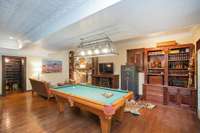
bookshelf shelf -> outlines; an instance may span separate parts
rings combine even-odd
[[[167,60],[170,62],[183,61],[189,61],[189,59],[180,59],[182,60],[178,59],[173,59],[175,60]]]
[[[164,56],[166,54],[150,54],[147,56]]]
[[[167,76],[173,77],[171,76],[178,77],[188,77],[190,75],[186,74],[170,74]]]
[[[148,76],[164,76],[164,74],[160,74],[148,73]]]
[[[164,70],[164,68],[149,68],[147,69],[158,70]]]

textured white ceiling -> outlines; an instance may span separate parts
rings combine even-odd
[[[18,39],[25,40],[30,40],[34,42],[69,25],[82,19],[87,16],[88,16],[113,4],[121,0],[0,0],[0,32],[8,37],[13,36]]]
[[[200,0],[124,0],[120,2],[80,21],[79,22],[69,26],[60,31],[53,34],[42,40],[45,48],[56,49],[61,49],[65,47],[70,48],[78,45],[80,41],[80,38],[91,35],[103,32],[107,34],[114,41],[116,41],[131,38],[145,35],[156,32],[175,31],[178,29],[183,28],[200,23]]]
[[[138,36],[145,35],[151,33],[165,31],[170,31],[175,29],[197,24],[200,23],[200,0],[120,0],[49,0],[0,0],[0,48],[3,44],[1,40],[4,40],[10,36],[13,36],[22,40],[30,40],[34,43],[36,41],[45,48],[53,50],[59,50],[65,48],[70,48],[78,45],[81,38],[91,35],[104,32],[114,41],[116,41]],[[2,33],[4,36],[1,39]]]

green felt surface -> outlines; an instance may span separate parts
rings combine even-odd
[[[55,89],[60,92],[66,93],[67,94],[71,94],[77,96],[83,97],[87,99],[99,102],[106,105],[110,105],[127,94],[129,92],[122,90],[117,90],[106,88],[102,88],[94,86],[77,85],[68,85],[70,86],[66,86],[56,87]],[[114,95],[112,97],[108,98],[107,98],[102,95],[104,93],[108,93],[106,92],[110,92]]]

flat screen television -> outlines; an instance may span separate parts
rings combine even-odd
[[[99,73],[102,74],[113,74],[113,63],[99,63]]]

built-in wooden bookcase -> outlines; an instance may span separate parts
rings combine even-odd
[[[160,84],[164,85],[165,75],[165,59],[166,57],[164,49],[148,49],[146,50],[147,66],[146,75],[147,79],[146,77],[146,82],[149,84]]]
[[[185,44],[183,45],[175,45],[166,47],[151,48],[145,49],[145,77],[144,92],[144,96],[146,100],[158,102],[164,104],[168,104],[172,103],[176,105],[180,105],[185,104],[190,105],[190,107],[195,107],[196,105],[195,99],[196,95],[196,89],[194,88],[195,84],[195,78],[194,80],[195,75],[194,50],[194,45],[192,44]]]
[[[74,68],[75,70],[74,65],[74,51],[70,51],[69,54],[69,78],[70,82],[74,82]]]
[[[186,46],[184,47],[180,47],[170,48],[168,54],[168,85],[170,86],[187,87],[194,86],[194,70],[195,70],[194,66],[192,62],[194,62],[193,59],[193,46]],[[191,81],[191,83],[188,82]]]
[[[194,86],[194,70],[195,70],[193,61],[194,63],[193,55],[194,45],[192,44],[187,44],[183,45],[180,45],[168,47],[158,48],[150,48],[145,50],[145,58],[146,56],[145,66],[146,70],[145,71],[146,79],[146,83],[149,84],[155,84],[172,86],[181,87],[188,87],[188,83],[189,85],[190,83],[189,87]]]

